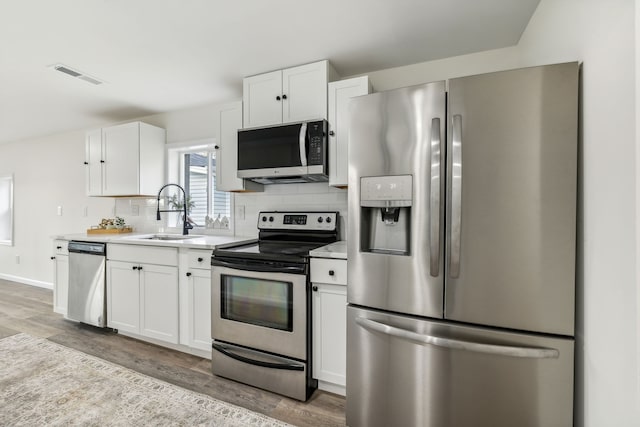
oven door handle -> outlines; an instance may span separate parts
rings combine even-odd
[[[305,273],[305,266],[273,266],[261,263],[242,263],[242,264],[224,261],[214,259],[210,262],[212,266],[217,266],[240,270],[273,273],[280,273],[303,274]]]
[[[237,354],[232,352],[226,347],[216,343],[212,343],[213,348],[224,355],[239,361],[253,365],[267,368],[287,370],[298,371],[304,371],[304,364],[288,363],[275,363],[256,360],[243,356]]]

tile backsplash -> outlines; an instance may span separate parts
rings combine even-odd
[[[340,215],[340,239],[345,239],[347,232],[346,216],[347,212],[347,190],[330,187],[325,183],[306,183],[304,184],[282,184],[266,185],[263,192],[234,194],[234,219],[235,235],[242,236],[256,236],[258,215],[260,211],[270,210],[289,211],[293,210],[332,211],[338,211]],[[115,198],[115,215],[123,217],[128,225],[134,226],[135,232],[150,233],[167,231],[166,213],[162,213],[163,221],[156,221],[156,205],[157,201],[155,197],[145,198]],[[218,230],[206,230],[206,232],[215,234]],[[198,229],[195,233],[202,233]]]

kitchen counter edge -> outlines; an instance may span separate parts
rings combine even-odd
[[[315,249],[309,252],[309,256],[317,258],[324,258],[347,259],[347,241],[339,241]]]
[[[54,240],[66,240],[68,241],[75,240],[91,242],[100,242],[148,246],[156,246],[201,249],[214,249],[218,246],[230,243],[235,243],[253,240],[256,237],[246,236],[221,236],[209,235],[181,240],[171,240],[169,241],[144,239],[143,236],[148,236],[154,233],[137,233],[122,235],[92,235],[84,233],[75,234],[55,235],[51,237]]]

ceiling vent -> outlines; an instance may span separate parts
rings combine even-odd
[[[104,82],[94,77],[88,75],[84,73],[72,68],[62,64],[56,64],[50,67],[55,70],[68,75],[85,81],[92,84],[97,85],[103,84]]]

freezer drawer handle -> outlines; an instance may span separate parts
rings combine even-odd
[[[388,325],[375,321],[361,317],[356,317],[356,323],[365,328],[378,332],[421,344],[432,345],[457,350],[469,351],[503,356],[525,358],[533,358],[542,359],[559,357],[559,351],[555,349],[528,347],[507,346],[479,343],[439,337],[417,333]]]
[[[452,145],[451,184],[451,235],[449,259],[449,273],[450,277],[455,278],[459,277],[460,269],[461,224],[462,202],[462,115],[453,115]]]
[[[275,369],[289,370],[300,371],[304,371],[304,365],[291,363],[274,363],[266,362],[258,360],[251,359],[231,352],[229,348],[223,345],[212,343],[213,349],[229,357],[242,362],[257,366]]]
[[[430,179],[430,234],[429,238],[430,244],[430,275],[436,278],[439,274],[440,256],[440,190],[441,184],[440,180],[441,170],[441,143],[440,122],[440,118],[433,118],[431,122],[431,153],[430,170],[431,174]]]

